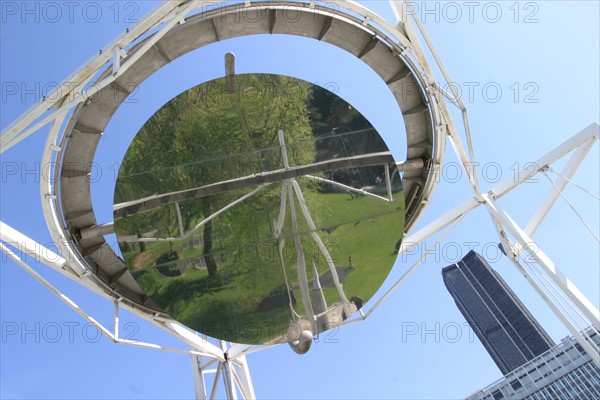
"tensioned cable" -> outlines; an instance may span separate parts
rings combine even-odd
[[[598,200],[600,200],[600,196],[594,194],[567,177],[559,173],[554,170],[549,166],[545,168],[547,169],[546,170],[551,172],[562,178],[566,180],[586,193]]]
[[[525,263],[538,279],[542,285],[546,287],[548,293],[556,300],[554,304],[563,310],[563,315],[573,323],[578,329],[579,333],[595,352],[600,353],[600,350],[589,334],[587,333],[586,328],[582,327],[573,316],[569,312],[566,306],[557,299],[553,291],[549,290],[548,286],[542,278],[540,278],[540,274],[533,266],[531,262],[525,260]],[[574,310],[579,313],[581,317],[585,319],[573,305],[566,299],[566,304]],[[556,290],[552,282],[548,281],[548,282],[560,296],[564,298],[560,291]],[[573,364],[575,362],[568,353],[567,356]],[[584,349],[584,350],[590,357],[593,363],[593,356]],[[590,327],[598,334],[597,330],[590,323]],[[543,273],[541,277],[545,277]]]
[[[557,301],[554,303],[564,311],[563,315],[569,318],[574,325],[578,328],[582,336],[586,337],[592,346],[598,351],[597,345],[591,340],[591,338],[585,330],[588,327],[583,327],[575,317],[569,312],[569,308],[574,311],[584,321],[598,334],[598,333],[591,323],[580,311],[578,308],[573,305],[546,275],[536,269],[533,262],[529,261],[525,258],[524,261],[531,271],[542,285],[546,288],[548,293]],[[562,303],[560,298],[564,300]]]
[[[584,328],[578,321],[571,313],[568,308],[575,310],[580,317],[585,318],[584,316],[580,314],[577,310],[559,290],[549,281],[547,279],[541,272],[534,268],[533,263],[525,260],[526,265],[528,266],[530,270],[540,283],[546,290],[546,294],[548,294],[553,297],[556,305],[562,309],[564,315],[571,320],[572,323],[576,325],[576,326],[581,332]],[[560,300],[564,300],[564,303]]]
[[[588,224],[587,224],[583,218],[577,211],[572,204],[554,182],[547,174],[544,170],[542,172],[555,188],[559,193],[560,195],[567,203],[583,224],[585,225],[589,232],[593,235],[596,240],[600,243],[600,239],[598,237],[592,230]]]
[[[484,299],[479,292],[475,287],[471,281],[463,271],[458,262],[454,264],[457,266],[457,269],[462,275],[472,289],[477,295],[481,301],[505,334],[506,334],[512,343],[516,348],[521,355],[526,361],[528,358],[523,352],[520,346],[517,345],[513,338]],[[500,316],[511,326],[508,319],[501,309],[498,307],[491,297],[476,278],[472,272],[467,268],[467,270],[476,282],[481,288],[484,294],[489,298],[491,302],[498,311]]]
[[[535,320],[535,318],[524,305],[523,306],[525,307],[525,311],[527,311],[525,314],[526,319],[530,322],[535,331],[543,338],[548,337],[550,340],[551,347],[555,346],[554,345],[552,338],[550,338],[548,334],[544,331],[542,326]],[[517,258],[512,262],[519,264],[519,265],[523,271],[525,270],[519,262]],[[532,279],[531,274],[530,272],[529,275],[528,279],[532,280],[533,282],[533,277]],[[531,319],[529,318],[531,315]],[[512,244],[511,247],[513,247]]]
[[[574,310],[579,317],[590,327],[598,334],[600,334],[593,325],[583,313],[573,304],[569,298],[564,295],[564,294],[547,275],[542,272],[535,269],[535,262],[525,261],[525,262],[543,284],[548,288],[548,285],[561,297],[570,308]],[[572,320],[576,323],[578,327],[582,330],[587,327],[583,327],[571,316]],[[561,299],[556,299],[559,301]]]
[[[508,249],[514,248],[514,244],[507,237],[502,235],[502,229],[496,220],[493,217],[492,220],[495,224],[497,230],[502,239],[502,242],[506,247]],[[523,365],[515,370],[515,371],[520,368],[524,370],[526,375],[531,379],[538,391],[541,390],[535,379],[531,377],[531,372],[534,372],[529,368],[523,368],[524,364]],[[518,260],[518,255],[516,258],[508,257],[513,263],[519,267],[521,271],[525,272],[525,270]],[[539,325],[532,322],[532,325],[535,330],[542,337],[547,336],[547,334],[543,334],[538,327],[542,327]],[[531,274],[524,274],[531,284],[535,284],[535,280],[531,277]],[[490,387],[494,387],[493,383]],[[537,366],[535,368],[537,371]]]

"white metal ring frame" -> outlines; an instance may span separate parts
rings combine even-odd
[[[392,37],[373,26],[363,25],[363,21],[376,18],[367,14],[359,19],[349,14],[308,3],[272,2],[256,2],[241,8],[234,5],[190,15],[185,14],[194,11],[194,4],[182,5],[177,16],[186,15],[185,21],[167,29],[169,25],[135,42],[120,65],[116,59],[121,57],[120,50],[109,67],[100,76],[95,85],[100,88],[97,102],[86,102],[78,105],[57,142],[50,138],[59,149],[56,153],[55,181],[60,183],[58,190],[54,189],[59,201],[49,203],[57,216],[58,222],[54,238],[67,241],[82,265],[93,270],[103,283],[124,297],[138,300],[133,306],[144,305],[152,314],[158,310],[143,293],[121,260],[112,251],[101,234],[103,230],[97,226],[92,205],[89,180],[84,168],[63,168],[63,165],[87,166],[92,162],[102,132],[121,103],[117,98],[125,100],[125,96],[118,96],[119,91],[128,94],[127,82],[135,82],[136,86],[163,66],[188,52],[220,40],[259,33],[283,33],[307,36],[337,45],[356,55],[375,70],[386,82],[394,94],[407,122],[408,162],[404,172],[408,227],[414,223],[425,205],[423,198],[428,199],[435,182],[435,176],[431,172],[431,165],[441,163],[437,142],[442,141],[432,130],[440,122],[437,99],[432,99],[424,89],[433,85],[419,73],[418,64],[401,54],[406,48],[407,39]],[[258,22],[240,18],[239,14],[249,9],[267,16]],[[293,19],[286,15],[293,11]]]
[[[79,116],[92,94],[82,90],[96,77],[95,89],[128,92],[127,88],[118,85],[118,79],[152,50],[168,62],[170,57],[158,42],[173,32],[182,32],[190,23],[213,23],[215,40],[251,33],[276,33],[277,12],[290,7],[301,14],[323,16],[319,31],[311,35],[322,41],[335,20],[368,36],[361,43],[347,42],[334,43],[363,59],[389,84],[404,79],[411,74],[421,89],[421,104],[399,104],[405,116],[426,114],[432,122],[427,139],[419,141],[408,132],[409,160],[412,146],[419,156],[428,155],[420,170],[414,174],[421,187],[418,194],[408,192],[408,200],[416,202],[400,251],[400,255],[444,229],[448,228],[436,242],[440,242],[464,216],[482,204],[488,210],[509,257],[546,301],[596,363],[600,366],[600,351],[594,343],[588,340],[558,301],[549,300],[547,282],[597,331],[600,327],[600,313],[534,243],[531,237],[599,136],[599,125],[593,124],[534,163],[538,168],[521,171],[516,179],[505,182],[485,194],[479,190],[466,110],[457,93],[445,94],[432,73],[414,27],[401,2],[391,2],[399,23],[395,26],[358,4],[344,0],[330,2],[338,9],[320,7],[314,0],[307,2],[290,1],[255,3],[247,0],[243,3],[207,10],[199,10],[203,5],[193,1],[165,2],[147,17],[110,45],[65,82],[80,82],[76,87],[59,87],[65,95],[51,104],[46,100],[27,112],[4,131],[1,137],[1,152],[7,150],[29,135],[47,124],[51,125],[41,165],[49,165],[52,160],[62,161],[67,132],[78,131],[96,136],[102,131],[80,123]],[[193,358],[197,398],[208,398],[204,380],[205,368],[218,361],[215,380],[222,374],[228,395],[235,397],[235,385],[244,398],[255,398],[245,355],[265,347],[240,345],[229,347],[224,343],[215,346],[163,314],[128,299],[120,294],[91,272],[89,265],[65,223],[57,187],[42,181],[40,186],[44,212],[48,226],[60,252],[60,256],[42,247],[23,234],[1,222],[1,249],[16,262],[115,342],[192,354]],[[473,197],[415,233],[409,232],[431,196],[444,153],[446,136],[462,163],[473,190]],[[38,254],[47,265],[113,302],[115,323],[112,332],[101,325],[22,261],[9,245],[23,252]],[[573,154],[537,213],[525,229],[520,228],[498,204],[496,200],[567,154]],[[129,341],[119,337],[118,312],[121,306],[188,343],[194,350],[167,348],[153,344]],[[269,12],[268,25],[261,31],[235,32],[235,26],[229,26],[226,36],[219,37],[218,20],[250,7]],[[468,152],[463,146],[441,97],[458,106],[463,115],[464,131]],[[347,320],[345,324],[364,320],[382,303],[419,264],[418,259],[386,293],[358,318]],[[446,82],[451,82],[420,21],[415,16],[416,27],[426,43]],[[102,237],[103,226],[88,226],[86,237]],[[389,70],[390,54],[394,60],[401,60],[407,70]],[[530,265],[529,271],[522,266],[519,259],[524,256],[534,260],[539,268]],[[311,36],[305,28],[286,32],[305,36]],[[91,160],[96,145],[85,149]],[[158,68],[154,65],[144,72],[148,75]],[[54,174],[58,178],[61,172],[58,166]],[[101,73],[107,63],[111,63],[110,68]],[[70,115],[71,119],[65,128],[65,122]],[[211,397],[216,393],[214,384]]]
[[[182,2],[161,7],[140,24],[145,30],[138,32],[137,27],[99,54],[97,60],[105,58],[113,64],[98,77],[94,86],[100,92],[127,92],[126,82],[140,82],[168,62],[195,48],[226,38],[261,33],[288,33],[308,36],[337,45],[355,54],[379,73],[394,93],[411,129],[407,129],[408,159],[421,159],[421,166],[405,172],[405,190],[408,195],[409,225],[415,222],[432,192],[438,169],[430,167],[441,164],[443,153],[442,117],[437,98],[425,90],[434,84],[425,78],[430,75],[424,66],[405,55],[411,48],[410,42],[403,34],[379,17],[362,7],[350,2],[339,2],[349,9],[345,12],[310,3],[290,2],[248,3],[198,11],[199,2]],[[135,308],[146,316],[161,323],[170,319],[151,307],[142,307],[146,300],[119,258],[109,248],[101,234],[103,229],[97,226],[91,205],[90,184],[84,171],[70,169],[64,172],[62,165],[90,165],[101,133],[120,103],[111,100],[121,96],[102,96],[109,101],[93,103],[89,94],[66,97],[55,102],[56,111],[18,136],[13,136],[31,114],[9,127],[5,135],[5,149],[9,148],[40,125],[54,117],[42,162],[46,165],[56,165],[53,182],[61,182],[60,186],[42,185],[44,213],[54,239],[78,276],[86,276],[93,286],[103,287],[106,294],[119,300],[122,305]],[[237,18],[237,14],[251,8],[269,13],[263,25]],[[82,82],[81,88],[105,66],[99,63],[97,70],[87,68],[76,74],[75,82]],[[292,21],[276,16],[291,10],[296,14]],[[404,89],[406,83],[422,89],[407,95]],[[61,129],[70,111],[72,115],[65,129]],[[136,297],[143,299],[136,302],[129,299]],[[164,23],[154,32],[151,28]],[[384,33],[379,25],[390,31]],[[149,28],[147,21],[154,21]],[[39,106],[33,113],[41,111]]]

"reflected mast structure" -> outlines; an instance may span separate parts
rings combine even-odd
[[[236,344],[223,341],[211,342],[153,307],[103,238],[115,229],[111,221],[97,221],[92,204],[90,183],[85,173],[63,167],[67,162],[73,165],[91,165],[101,135],[120,104],[111,99],[123,99],[133,90],[126,82],[141,82],[165,65],[186,53],[225,39],[253,34],[294,34],[330,43],[354,55],[373,69],[390,88],[403,115],[407,138],[406,159],[398,164],[405,190],[406,220],[399,255],[435,237],[432,248],[446,237],[465,215],[480,207],[487,211],[510,260],[527,279],[598,366],[600,350],[565,309],[564,303],[597,333],[600,328],[600,312],[558,268],[532,237],[599,136],[599,125],[594,123],[541,157],[510,179],[485,192],[480,189],[466,109],[423,26],[417,16],[406,12],[411,4],[409,0],[390,2],[396,17],[395,21],[388,21],[353,1],[339,0],[323,5],[313,0],[306,2],[286,0],[263,2],[247,0],[208,8],[195,1],[165,1],[142,20],[107,46],[41,102],[33,106],[5,129],[0,138],[0,152],[8,151],[34,132],[50,126],[40,165],[51,165],[50,180],[40,180],[40,193],[45,221],[57,247],[56,253],[37,242],[19,229],[0,221],[0,250],[115,343],[171,351],[191,355],[196,398],[214,398],[221,376],[228,398],[256,398],[245,356],[270,346]],[[418,230],[415,226],[432,196],[444,159],[448,141],[469,179],[470,192],[466,200]],[[568,160],[532,219],[526,227],[519,226],[499,203],[501,198],[538,173],[548,172],[552,164],[564,158]],[[33,254],[47,266],[106,299],[114,309],[114,326],[109,328],[102,325],[23,260],[19,253]],[[179,339],[189,348],[176,348],[124,339],[119,334],[119,312],[123,308]],[[405,269],[401,277],[378,299],[356,317],[345,320],[342,325],[364,321],[390,296],[420,263],[423,257]],[[453,122],[446,104],[457,107],[464,119],[459,131]],[[246,20],[239,15],[253,9],[267,16],[258,22]],[[290,177],[285,189],[289,201],[301,197]],[[107,101],[89,102],[90,96],[99,93]],[[291,8],[298,13],[293,22],[284,13]],[[437,78],[429,64],[436,66],[442,74]],[[95,94],[83,89],[94,82]],[[70,82],[80,82],[76,88]]]

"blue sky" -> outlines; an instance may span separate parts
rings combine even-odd
[[[460,85],[469,114],[483,191],[493,188],[498,165],[502,179],[512,177],[515,167],[534,160],[591,123],[599,121],[599,5],[592,1],[550,1],[542,2],[426,2],[414,3],[453,81]],[[473,336],[442,283],[440,269],[458,260],[472,247],[486,255],[556,342],[569,333],[507,259],[498,257],[493,246],[498,240],[485,210],[475,210],[367,321],[330,332],[319,339],[307,355],[299,356],[283,345],[248,357],[256,391],[260,398],[461,398],[502,376],[477,339]],[[183,355],[117,345],[98,338],[96,331],[20,268],[3,258],[0,273],[2,338],[0,356],[1,398],[192,398],[193,390],[189,358]],[[263,72],[287,74],[331,88],[357,108],[382,133],[399,160],[403,158],[402,120],[384,83],[360,61],[330,46],[300,38],[265,36],[226,41],[201,49],[167,66],[143,84],[111,122],[100,145],[97,159],[102,171],[93,195],[99,221],[111,220],[115,168],[138,129],[164,102],[190,87],[223,75],[223,55],[230,50],[237,54],[237,72]],[[1,127],[6,127],[40,97],[46,86],[59,82],[158,3],[149,1],[79,3],[57,2],[60,16],[41,2],[2,2],[0,43]],[[44,223],[39,200],[39,161],[45,137],[43,129],[3,155],[0,219],[46,245],[51,239]],[[560,200],[534,238],[595,305],[600,303],[599,243],[588,233],[565,202]],[[456,159],[450,152],[433,200],[419,223],[420,228],[471,195],[465,179],[456,176]],[[34,267],[99,320],[110,326],[113,305],[35,262]],[[550,186],[541,175],[538,183],[527,183],[500,202],[518,222],[525,226]],[[132,315],[122,314],[131,338],[181,347],[180,343]],[[573,180],[595,193],[599,193],[599,152],[597,143]],[[600,219],[597,201],[574,187],[565,192],[598,235]],[[383,288],[389,287],[416,258],[399,259]],[[363,1],[365,5],[389,20],[394,18],[387,1]],[[6,172],[17,165],[17,175]],[[459,114],[453,112],[458,127]]]

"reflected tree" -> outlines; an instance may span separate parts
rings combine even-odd
[[[225,79],[219,79],[193,88],[172,99],[150,118],[133,141],[121,166],[115,197],[115,204],[157,194],[199,187],[220,181],[251,175],[258,171],[282,167],[277,140],[277,130],[283,129],[290,147],[290,162],[297,164],[314,162],[316,153],[315,146],[310,140],[313,136],[309,116],[309,100],[312,89],[309,83],[283,76],[254,74],[237,76],[237,92],[229,95],[225,89]],[[188,229],[240,196],[238,192],[189,201],[181,208],[184,225]],[[168,227],[165,233],[177,234],[177,216],[173,207],[163,207],[161,213],[148,213],[136,216],[135,221],[118,220],[118,229],[123,232],[139,229],[140,225],[148,227],[147,231],[160,227]],[[209,275],[217,274],[217,264],[213,253],[213,219],[203,225],[203,254]],[[256,218],[265,218],[261,214],[240,206],[228,214],[228,218],[245,221],[250,226],[258,226]],[[252,230],[242,229],[238,236],[256,234]],[[276,189],[269,192],[274,199],[279,196]]]
[[[400,202],[390,202],[368,196],[359,202],[349,201],[344,186],[324,182],[318,178],[334,179],[340,183],[358,181],[357,187],[372,186],[373,177],[383,166],[350,166],[343,169],[316,171],[313,177],[297,177],[305,203],[288,195],[286,206],[281,208],[283,182],[232,190],[203,197],[186,198],[181,195],[176,202],[166,203],[144,212],[136,212],[115,220],[115,228],[123,256],[135,279],[150,298],[172,317],[191,328],[226,340],[257,344],[279,339],[291,321],[306,318],[310,308],[304,300],[300,301],[300,256],[305,258],[310,291],[327,305],[327,317],[334,321],[342,320],[342,297],[334,284],[332,268],[343,283],[345,294],[367,300],[379,288],[395,258],[391,251],[403,229],[403,195],[395,196]],[[157,195],[187,190],[284,168],[277,131],[283,130],[289,162],[292,167],[338,158],[387,150],[382,140],[364,117],[336,95],[307,82],[284,76],[254,74],[236,76],[236,93],[227,93],[224,77],[192,88],[168,102],[144,125],[130,146],[120,169],[115,192],[115,204]],[[328,265],[312,234],[316,230],[327,247],[334,265]],[[226,210],[222,209],[252,191],[253,196]],[[302,214],[302,205],[308,209],[314,226]],[[356,268],[348,269],[345,260],[351,255]],[[144,245],[140,236],[170,240],[151,240]],[[249,327],[269,327],[262,330],[243,331]],[[292,202],[296,205],[297,217],[293,217]],[[184,238],[176,239],[183,232]]]

